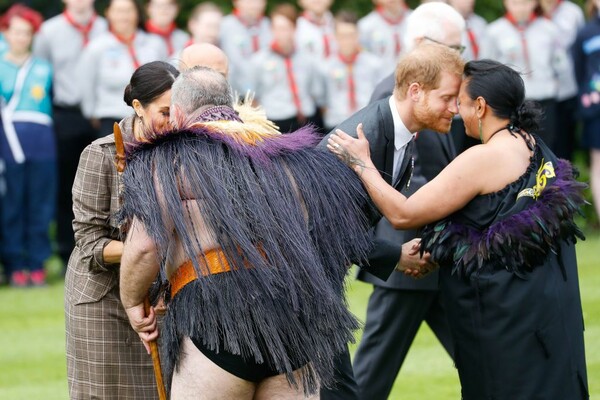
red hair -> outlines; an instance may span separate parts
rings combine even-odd
[[[16,17],[26,20],[32,27],[34,32],[38,31],[43,21],[42,15],[36,11],[20,3],[17,3],[10,7],[0,20],[0,27],[3,31],[8,28],[12,19]]]

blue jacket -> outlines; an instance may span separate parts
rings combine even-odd
[[[585,119],[600,117],[600,101],[596,102],[592,102],[582,101],[586,96],[595,93],[591,98],[600,99],[600,16],[596,16],[593,20],[589,21],[579,32],[571,50],[572,52],[580,98],[579,105],[581,116]]]

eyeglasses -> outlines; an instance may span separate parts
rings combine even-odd
[[[436,40],[431,38],[427,36],[424,36],[423,38],[430,41],[447,47],[457,51],[460,53],[458,54],[463,54],[466,48],[464,45],[449,45]]]

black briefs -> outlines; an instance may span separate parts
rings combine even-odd
[[[251,356],[249,360],[239,355],[233,354],[225,350],[222,343],[217,350],[210,350],[202,343],[202,339],[190,337],[195,346],[209,359],[221,368],[241,379],[257,383],[267,378],[282,374],[282,373],[272,368],[265,363],[257,363]]]

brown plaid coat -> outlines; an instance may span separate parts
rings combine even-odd
[[[118,229],[115,214],[119,207],[118,196],[119,179],[115,167],[115,151],[114,136],[110,135],[93,142],[82,152],[72,191],[74,218],[73,225],[76,245],[68,264],[65,282],[65,301],[66,347],[69,391],[71,399],[156,399],[157,395],[151,357],[146,352],[136,332],[131,328],[119,297],[119,264],[104,264],[102,253],[105,246],[112,240],[119,240]]]

